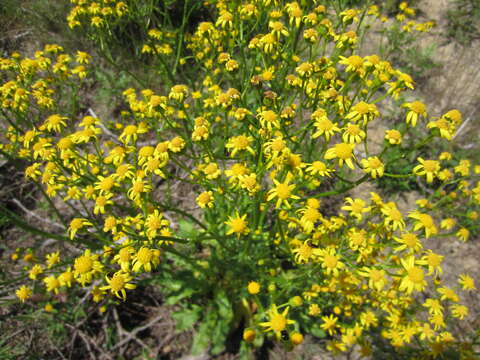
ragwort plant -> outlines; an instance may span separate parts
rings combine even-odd
[[[123,93],[127,109],[111,122],[79,111],[77,94],[95,61],[86,53],[67,55],[59,45],[50,45],[30,58],[17,54],[0,60],[3,83],[0,89],[2,119],[10,123],[0,152],[10,160],[21,159],[29,163],[24,175],[42,190],[52,208],[52,217],[64,232],[37,229],[4,207],[3,212],[19,226],[42,237],[54,239],[77,249],[77,253],[54,251],[38,255],[35,248],[11,256],[26,266],[23,277],[10,281],[20,302],[34,308],[33,294],[41,294],[53,306],[62,307],[57,295],[66,293],[87,294],[107,310],[118,299],[122,301],[145,279],[162,288],[168,302],[184,308],[174,316],[183,328],[198,325],[192,352],[222,353],[228,337],[234,330],[244,331],[240,352],[245,357],[268,339],[281,342],[288,350],[302,343],[306,334],[316,336],[331,353],[345,352],[357,344],[365,356],[379,348],[409,357],[433,358],[448,350],[473,357],[476,334],[456,334],[453,327],[470,312],[460,296],[476,289],[472,276],[458,273],[458,284],[447,284],[441,279],[444,256],[428,249],[429,242],[448,236],[465,242],[476,228],[480,198],[479,166],[448,152],[420,152],[428,142],[449,143],[463,119],[456,108],[434,116],[420,100],[399,104],[405,120],[385,132],[381,148],[372,147],[372,129],[382,121],[382,103],[415,88],[412,78],[375,54],[361,57],[355,51],[363,20],[380,16],[377,7],[345,8],[341,1],[324,4],[315,1],[289,2],[262,0],[256,1],[217,1],[213,22],[201,22],[193,33],[185,33],[185,47],[192,53],[178,62],[195,69],[196,77],[190,84],[176,83],[159,90],[127,88]],[[365,182],[374,184],[383,177],[416,179],[426,193],[409,213],[402,212],[397,203],[374,192],[353,198],[351,191]],[[135,11],[122,1],[96,2],[82,1],[83,6],[93,10],[82,15],[101,14],[120,7],[125,15]],[[392,164],[405,159],[413,164],[411,172],[399,175]],[[344,204],[330,216],[322,209],[334,197]],[[194,195],[196,206],[176,193],[184,184]],[[111,19],[106,17],[97,22],[108,29]]]

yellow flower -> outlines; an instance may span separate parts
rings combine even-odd
[[[356,122],[363,120],[363,124],[366,125],[369,121],[373,120],[374,117],[379,116],[378,110],[375,104],[369,104],[362,101],[355,105],[351,107],[351,111],[347,114],[346,119]]]
[[[345,161],[346,165],[352,169],[354,169],[353,161],[354,157],[353,151],[355,145],[351,144],[340,143],[335,145],[331,148],[327,150],[324,157],[328,160],[338,158],[339,164],[341,167]]]
[[[385,139],[392,145],[397,145],[401,143],[402,141],[402,136],[400,132],[397,130],[393,129],[391,130],[386,130],[385,133]]]
[[[346,143],[352,144],[356,144],[361,143],[366,136],[366,133],[356,124],[349,123],[346,127],[342,136],[342,140]]]
[[[294,332],[290,337],[292,344],[296,346],[302,344],[304,340],[304,338],[302,334],[297,332]]]
[[[331,136],[334,135],[335,132],[339,132],[340,130],[336,125],[335,123],[334,123],[326,117],[322,117],[315,121],[314,125],[317,129],[317,130],[314,134],[313,132],[312,138],[316,138],[322,135],[324,135],[326,140],[329,141]]]
[[[212,208],[214,204],[213,203],[214,200],[212,191],[205,191],[198,195],[198,196],[196,199],[197,204],[202,208],[206,208],[207,207]]]
[[[46,262],[48,266],[48,268],[50,268],[52,267],[60,261],[60,253],[61,252],[57,251],[46,255]]]
[[[243,340],[250,343],[254,341],[256,336],[256,334],[255,330],[247,328],[247,329],[244,330],[243,335]]]
[[[323,323],[320,327],[326,331],[327,331],[329,335],[333,335],[335,333],[335,329],[339,326],[337,324],[338,318],[332,314],[331,314],[327,316],[324,316],[321,318],[323,322]]]
[[[38,276],[39,274],[40,276],[43,272],[43,269],[41,265],[37,264],[30,269],[29,274],[29,278],[33,280],[36,280]]]
[[[414,291],[423,291],[427,285],[424,272],[422,268],[418,266],[416,266],[416,262],[414,256],[410,256],[405,259],[401,259],[400,261],[404,269],[404,273],[400,283],[399,290],[404,291],[408,294],[410,294]]]
[[[375,157],[370,157],[366,159],[362,159],[361,162],[364,171],[372,176],[372,178],[376,179],[378,177],[382,177],[384,173],[384,165],[378,157],[374,156]]]
[[[424,160],[423,158],[419,157],[417,159],[420,164],[415,167],[414,166],[413,172],[414,174],[424,176],[422,175],[426,175],[427,183],[429,183],[433,182],[434,177],[438,176],[438,174],[440,170],[440,165],[438,161],[434,160]]]
[[[312,175],[326,176],[329,177],[332,176],[330,174],[335,170],[329,169],[326,165],[326,164],[321,161],[314,161],[312,164],[307,167],[306,171]]]
[[[243,234],[247,234],[249,231],[248,224],[246,220],[245,221],[247,214],[245,214],[241,216],[237,213],[236,217],[229,217],[229,220],[225,222],[229,227],[229,229],[226,234],[229,235],[233,234],[237,234],[237,236],[239,236]]]
[[[457,231],[456,236],[462,241],[466,242],[468,239],[470,235],[470,231],[466,228],[462,227]]]
[[[474,279],[470,276],[466,274],[461,274],[459,277],[458,282],[462,287],[463,290],[471,291],[476,290],[475,282]]]
[[[462,320],[464,319],[464,317],[468,315],[469,311],[468,307],[458,304],[454,304],[450,307],[453,317],[458,318]]]
[[[345,264],[339,260],[340,255],[336,255],[335,249],[329,248],[325,250],[321,250],[321,256],[320,256],[322,264],[321,265],[323,269],[324,267],[327,274],[328,275],[332,274],[335,278],[339,275],[339,271],[345,267]]]
[[[290,186],[289,182],[291,178],[290,172],[285,181],[285,182],[281,183],[275,179],[273,180],[275,187],[269,190],[268,194],[267,201],[270,201],[277,198],[276,204],[276,208],[280,208],[284,204],[288,208],[292,207],[291,206],[288,200],[291,199],[299,199],[298,196],[292,194],[292,192],[295,188],[295,185],[291,184]]]
[[[358,273],[362,276],[368,278],[368,286],[372,289],[374,289],[378,291],[381,291],[386,284],[387,282],[386,273],[385,271],[381,269],[377,269],[368,267],[365,267]]]
[[[365,207],[366,204],[364,200],[357,198],[359,199],[353,199],[349,197],[348,196],[345,200],[345,201],[347,205],[343,206],[341,209],[350,213],[350,215],[354,217],[359,221],[362,219],[363,213],[366,213],[370,211],[370,207]]]
[[[28,298],[30,298],[32,294],[32,290],[30,287],[23,285],[18,289],[16,291],[16,295],[21,302],[25,302]]]
[[[251,280],[248,284],[247,289],[248,293],[254,295],[258,294],[260,292],[261,286],[258,282],[252,281]]]
[[[281,334],[290,324],[294,324],[296,322],[287,318],[289,307],[286,307],[282,313],[279,313],[276,305],[273,303],[267,313],[270,321],[260,323],[260,326],[265,327],[264,332],[273,331],[277,339],[281,339]]]
[[[233,149],[231,152],[230,156],[233,157],[235,156],[237,152],[245,150],[249,152],[250,154],[255,155],[255,153],[251,146],[252,140],[253,142],[253,137],[244,135],[241,135],[230,138],[226,145],[227,150],[228,149]]]
[[[74,269],[73,273],[76,280],[83,286],[87,283],[91,282],[94,275],[102,271],[103,266],[98,260],[98,254],[92,255],[90,249],[86,249],[84,254],[76,258],[74,262]]]
[[[360,56],[356,55],[353,55],[347,58],[343,56],[340,56],[340,59],[339,64],[346,65],[346,71],[349,72],[357,72],[361,71],[364,63],[364,61]]]
[[[321,250],[317,248],[315,248],[309,245],[308,240],[299,246],[295,247],[292,251],[294,254],[294,258],[297,263],[305,263],[309,262],[312,257],[317,256],[322,254]]]
[[[59,279],[52,275],[52,276],[47,277],[44,279],[43,280],[47,288],[47,291],[52,292],[56,293],[57,295],[59,290],[58,290],[61,285]]]
[[[423,103],[419,101],[415,101],[410,103],[405,103],[401,106],[406,108],[409,109],[406,119],[407,124],[411,124],[414,128],[420,116],[427,117],[426,105]]]
[[[85,226],[93,226],[93,224],[85,219],[81,218],[75,218],[70,221],[69,231],[68,229],[70,239],[74,238],[77,232]]]
[[[108,276],[105,277],[108,285],[100,288],[100,290],[109,290],[117,297],[125,301],[126,299],[126,293],[125,289],[131,290],[136,288],[136,285],[128,283],[132,278],[128,274],[120,272],[116,272],[109,280]]]
[[[157,232],[161,230],[162,227],[168,227],[169,223],[169,221],[163,218],[163,215],[156,208],[152,213],[148,215],[145,221],[146,234],[149,240],[153,239],[157,236]]]
[[[421,213],[417,211],[413,211],[409,216],[411,218],[417,220],[414,225],[414,229],[412,230],[416,231],[423,228],[425,232],[425,235],[427,238],[438,233],[438,230],[431,216],[427,214]]]
[[[134,125],[127,125],[118,139],[124,143],[124,144],[128,144],[131,142],[135,143],[138,137],[138,135],[147,132],[147,130],[145,127]]]
[[[160,262],[160,251],[156,249],[150,249],[146,247],[141,247],[138,251],[134,256],[132,261],[133,266],[132,270],[135,272],[141,271],[142,267],[145,271],[150,272],[153,267],[157,266]]]
[[[410,252],[419,252],[423,247],[422,243],[414,233],[413,233],[408,232],[401,235],[401,238],[394,237],[395,241],[401,244],[401,245],[395,248],[394,252],[402,251],[403,250],[407,250]]]

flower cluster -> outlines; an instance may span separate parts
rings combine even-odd
[[[15,294],[25,302],[35,293],[88,292],[96,302],[107,301],[108,292],[123,300],[141,277],[163,278],[168,293],[168,274],[188,272],[174,280],[183,285],[196,284],[185,297],[210,299],[212,293],[223,294],[245,323],[244,342],[256,344],[266,334],[298,346],[306,333],[329,338],[325,345],[332,352],[342,352],[358,344],[366,355],[379,335],[397,349],[406,345],[434,355],[449,346],[464,345],[464,339],[457,338],[450,320],[462,319],[469,314],[460,294],[476,290],[473,278],[461,273],[455,286],[441,281],[443,256],[428,248],[433,237],[452,235],[466,242],[480,205],[480,167],[452,153],[430,149],[426,154],[416,151],[432,140],[443,145],[451,141],[463,118],[457,109],[431,118],[426,105],[417,100],[397,103],[414,85],[412,78],[375,54],[360,57],[356,49],[363,19],[378,19],[378,8],[348,9],[312,2],[255,1],[216,1],[216,21],[199,23],[195,31],[184,38],[197,78],[158,88],[124,90],[124,109],[113,122],[75,109],[67,114],[62,101],[52,99],[57,90],[48,85],[51,80],[71,86],[86,76],[78,70],[90,57],[79,52],[75,60],[52,46],[30,59],[16,54],[0,61],[0,70],[9,80],[0,87],[2,111],[13,119],[1,149],[3,154],[29,162],[24,175],[40,186],[51,201],[65,203],[71,212],[57,214],[66,241],[81,250],[76,256],[51,251],[42,261],[31,255],[26,261],[31,282],[20,286]],[[378,191],[360,196],[351,192],[360,184],[390,177],[409,177],[431,191],[408,211]],[[73,27],[81,17],[91,16],[92,25],[99,26],[132,10],[122,2],[95,3],[82,0],[68,18]],[[369,136],[382,120],[382,101],[387,99],[396,103],[405,120],[393,124],[378,147]],[[152,28],[147,30],[152,43],[145,45],[142,52],[161,57],[175,53],[169,32]],[[390,171],[397,155],[412,158],[412,171],[406,175]],[[187,185],[198,208],[194,209],[174,192]],[[188,222],[194,230],[183,232],[178,222]],[[462,208],[469,208],[468,222],[460,216]],[[402,11],[410,16],[413,10],[403,5]]]

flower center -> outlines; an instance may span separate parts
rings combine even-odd
[[[289,186],[286,184],[282,183],[277,185],[276,190],[279,198],[281,199],[285,199],[289,198],[291,193],[290,190]]]
[[[284,330],[286,327],[287,323],[286,319],[283,315],[279,314],[275,314],[277,315],[272,316],[271,321],[270,320],[272,329],[276,332],[280,332]]]
[[[417,284],[423,282],[424,278],[424,273],[422,269],[418,267],[414,266],[408,270],[408,276],[409,278],[412,282]]]
[[[89,272],[92,268],[93,266],[93,262],[91,258],[86,256],[82,256],[78,258],[76,258],[74,266],[76,271],[81,274]]]

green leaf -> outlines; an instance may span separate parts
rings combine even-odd
[[[169,305],[173,305],[177,304],[183,299],[191,296],[194,292],[194,290],[190,288],[188,288],[183,291],[180,292],[175,295],[170,296],[167,298],[166,303]]]
[[[183,219],[179,221],[179,228],[178,235],[181,237],[186,238],[190,238],[194,237],[197,231],[196,231],[194,223]]]
[[[192,355],[199,355],[205,351],[208,347],[210,343],[211,336],[210,327],[211,326],[209,321],[205,321],[205,322],[201,324],[197,332],[194,337],[191,351]]]
[[[184,331],[193,327],[200,317],[201,307],[196,306],[192,309],[187,309],[176,312],[171,315],[176,320],[176,326],[178,331]]]
[[[324,330],[319,327],[315,326],[310,329],[311,336],[312,335],[318,338],[325,338],[326,336],[326,334]]]

